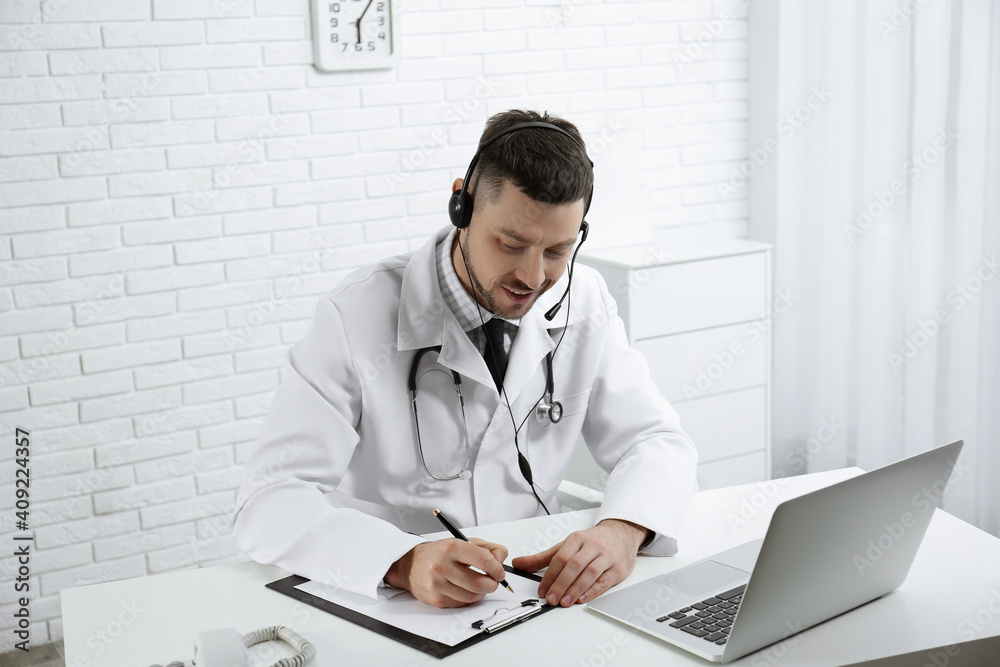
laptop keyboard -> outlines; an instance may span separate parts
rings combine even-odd
[[[693,604],[656,619],[659,623],[670,621],[670,626],[719,645],[726,644],[735,617],[742,599],[746,584]]]

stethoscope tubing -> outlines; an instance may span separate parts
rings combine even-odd
[[[453,385],[459,399],[465,449],[465,462],[457,474],[443,477],[433,473],[426,462],[420,433],[417,400],[417,375],[420,362],[424,355],[430,352],[440,353],[441,345],[420,348],[414,355],[408,375],[408,388],[410,396],[412,421],[415,433],[418,455],[422,467],[434,481],[448,481],[460,478],[468,469],[471,458],[471,451],[466,414],[464,407],[464,397],[461,387],[461,378],[457,371],[451,370]],[[546,391],[535,403],[528,414],[535,413],[540,423],[546,425],[558,423],[562,415],[562,404],[553,400],[554,382],[552,375],[552,363],[553,351],[546,355]],[[542,404],[547,395],[549,404]]]
[[[461,388],[461,379],[457,371],[451,370],[454,387],[459,399],[465,446],[465,462],[457,474],[452,476],[440,477],[431,472],[425,460],[420,433],[416,394],[417,375],[420,359],[429,352],[441,352],[441,346],[431,346],[420,349],[416,352],[413,359],[408,377],[408,387],[411,399],[411,408],[412,420],[416,436],[418,453],[422,467],[435,481],[448,481],[460,478],[463,473],[467,471],[471,457],[471,453],[466,416],[464,406],[464,398]]]

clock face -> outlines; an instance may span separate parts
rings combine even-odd
[[[313,0],[313,35],[316,67],[325,70],[361,69],[392,66],[398,58],[398,49],[394,38],[396,18],[393,13],[392,0],[341,0],[334,2],[327,0]]]

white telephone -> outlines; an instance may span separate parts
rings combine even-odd
[[[248,652],[248,647],[268,640],[282,640],[300,652],[296,655],[276,662],[272,667],[303,667],[311,662],[316,654],[316,648],[312,644],[286,626],[272,626],[263,628],[242,636],[234,629],[221,629],[200,633],[195,646],[195,656],[193,660],[185,661],[175,661],[162,665],[156,664],[151,667],[260,667],[259,661]]]

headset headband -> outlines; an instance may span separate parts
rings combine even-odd
[[[484,149],[501,137],[521,129],[536,128],[552,130],[561,133],[577,145],[586,157],[586,148],[571,134],[562,128],[550,123],[542,121],[527,121],[513,125],[498,132],[480,143],[471,161],[460,189],[452,194],[449,203],[449,215],[454,225],[459,228],[466,228],[471,221],[472,209],[472,199],[467,189],[474,170]],[[593,185],[585,200],[584,218],[589,208],[593,194]],[[588,161],[593,169],[593,162],[588,157]]]

